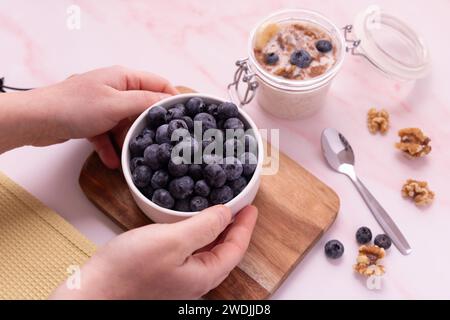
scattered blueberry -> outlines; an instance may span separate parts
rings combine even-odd
[[[175,204],[173,209],[177,211],[185,212],[189,212],[191,211],[190,206],[190,199],[181,199],[175,201]]]
[[[320,52],[325,53],[330,52],[333,48],[332,44],[330,41],[326,40],[319,40],[315,43],[316,49]]]
[[[159,145],[159,148],[157,156],[159,163],[163,166],[167,165],[170,159],[171,159],[172,145],[168,143],[164,143]]]
[[[206,108],[206,106],[202,98],[196,97],[192,97],[194,98],[189,99],[186,104],[186,108],[188,115],[193,116],[194,116],[199,113],[204,112]]]
[[[237,107],[234,103],[228,102],[224,102],[220,104],[217,111],[217,115],[218,119],[226,119],[239,116],[239,112]]]
[[[359,244],[365,244],[369,243],[372,239],[372,235],[371,230],[367,227],[363,226],[358,229],[356,233],[356,239]]]
[[[142,157],[134,157],[136,158],[132,158],[130,162],[130,171],[133,172],[136,167],[139,166],[144,165],[144,158]]]
[[[201,165],[199,164],[190,164],[189,166],[188,175],[195,181],[197,181],[203,178],[203,169]]]
[[[156,171],[153,175],[151,179],[151,186],[155,189],[165,188],[167,186],[169,179],[169,175],[167,171],[163,169]]]
[[[188,176],[182,176],[184,177],[177,178],[173,180],[169,183],[169,190],[171,195],[176,199],[185,199],[193,193],[194,189],[194,183],[193,179]]]
[[[207,130],[212,129],[216,129],[217,127],[216,121],[214,117],[211,114],[203,112],[202,113],[198,113],[193,119],[194,121],[194,125],[195,127],[195,122],[201,122],[202,130],[202,132],[205,132]]]
[[[236,118],[229,118],[224,122],[223,129],[242,130],[244,130],[245,127],[243,123],[240,119]]]
[[[224,204],[230,201],[233,197],[233,192],[231,188],[226,185],[221,187],[213,189],[211,192],[210,197],[211,203],[215,205],[220,204]]]
[[[137,167],[136,167],[132,174],[132,179],[135,185],[139,188],[143,188],[147,186],[150,182],[152,177],[153,172],[152,171],[148,166],[142,165]]]
[[[171,143],[171,136],[169,135],[168,124],[164,124],[159,127],[158,128],[156,131],[155,139],[158,144],[167,143]]]
[[[199,196],[194,196],[190,201],[190,207],[191,211],[201,211],[205,209],[209,206],[209,203],[207,199],[203,197]]]
[[[152,129],[156,129],[157,128],[166,122],[166,117],[167,111],[164,107],[160,106],[156,106],[151,108],[150,108],[147,114],[146,118],[148,126]]]
[[[135,157],[142,156],[144,151],[147,147],[153,143],[153,139],[151,135],[152,134],[141,134],[130,140],[129,149],[132,156]]]
[[[209,186],[205,180],[200,180],[196,182],[194,186],[194,190],[195,194],[200,196],[207,197],[210,193],[211,190]]]
[[[165,208],[170,209],[174,206],[175,202],[174,198],[172,196],[167,190],[163,189],[158,189],[156,190],[155,190],[152,197],[152,201],[158,205]]]
[[[203,173],[205,179],[210,186],[216,188],[221,187],[225,184],[227,177],[225,172],[221,165],[217,164],[209,164],[204,168]]]
[[[301,50],[297,50],[293,52],[290,58],[290,63],[299,67],[300,68],[305,68],[309,67],[309,66],[312,61],[312,59],[310,55],[306,50],[302,49]]]
[[[232,189],[233,192],[233,195],[236,196],[245,188],[247,184],[247,180],[243,177],[242,176],[237,179],[232,181],[230,181],[226,184]]]
[[[252,153],[247,152],[243,154],[242,154],[240,158],[243,168],[243,175],[248,176],[252,175],[256,169],[257,165],[257,157]]]
[[[187,174],[187,173],[189,169],[189,164],[181,163],[177,164],[171,160],[170,160],[168,164],[168,172],[174,177],[181,177]]]
[[[144,160],[145,164],[149,166],[150,168],[154,170],[158,170],[161,166],[158,155],[159,155],[159,145],[157,144],[152,144],[145,149],[144,154]]]
[[[241,161],[233,157],[228,157],[224,159],[223,168],[225,172],[228,181],[232,181],[238,179],[241,175],[243,172],[243,167]]]
[[[275,65],[279,60],[279,56],[275,53],[274,52],[270,52],[270,53],[265,54],[264,59],[266,63],[266,64],[271,65]]]
[[[376,236],[374,240],[374,244],[381,248],[385,249],[386,250],[390,248],[392,244],[392,242],[389,236],[385,234],[380,234]]]
[[[333,259],[337,259],[341,257],[343,255],[344,251],[344,247],[342,243],[340,241],[336,240],[330,240],[325,244],[325,248],[324,248],[326,256],[329,258]]]

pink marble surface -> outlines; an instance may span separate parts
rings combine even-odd
[[[333,188],[341,197],[341,209],[336,223],[294,271],[273,297],[277,299],[340,298],[380,299],[385,298],[450,298],[450,255],[448,251],[450,223],[450,206],[448,189],[450,154],[448,146],[450,139],[450,93],[448,85],[450,47],[442,31],[450,29],[450,2],[444,0],[422,1],[395,1],[379,0],[378,4],[387,11],[403,18],[425,37],[431,52],[433,63],[432,73],[425,79],[412,84],[388,80],[360,58],[348,57],[330,92],[326,108],[312,117],[302,121],[281,121],[262,112],[255,103],[245,107],[260,128],[281,128],[281,149]],[[10,85],[25,86],[41,86],[58,81],[72,74],[103,66],[120,64],[161,74],[177,84],[184,84],[204,92],[225,96],[225,87],[232,77],[235,59],[247,56],[246,44],[249,31],[258,20],[276,9],[302,7],[320,11],[340,25],[350,23],[355,14],[374,1],[265,1],[56,1],[0,0],[0,75],[5,77]],[[94,242],[103,244],[121,231],[85,199],[78,185],[77,179],[82,163],[92,149],[87,142],[80,140],[45,148],[25,147],[0,155],[0,169],[64,217]],[[380,291],[369,291],[351,269],[358,251],[353,234],[360,225],[368,225],[376,234],[382,231],[347,178],[330,171],[322,159],[319,142],[320,132],[324,127],[335,127],[344,133],[351,142],[357,154],[357,168],[360,176],[397,222],[411,243],[414,252],[406,258],[392,248],[385,259],[387,271]],[[419,126],[432,138],[433,151],[429,157],[415,161],[404,160],[393,148],[397,130],[409,126]],[[435,203],[427,209],[418,209],[411,203],[401,198],[400,189],[403,181],[410,177],[428,181],[437,195]],[[392,117],[392,128],[386,136],[371,136],[365,126],[366,110],[372,106],[389,109]],[[323,255],[323,243],[332,238],[340,239],[346,246],[344,257],[336,263],[330,263]],[[66,28],[66,8],[73,3],[82,7],[82,23],[80,31],[71,31]]]

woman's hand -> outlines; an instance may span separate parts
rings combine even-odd
[[[64,282],[53,294],[52,299],[194,299],[202,296],[221,283],[241,260],[248,246],[257,216],[257,209],[252,206],[245,207],[236,217],[233,224],[230,210],[224,206],[215,206],[207,209],[198,215],[178,223],[150,225],[126,232],[114,239],[96,253],[92,258],[81,270],[81,288],[77,290],[68,290]]]
[[[111,138],[116,139],[116,143],[120,145],[130,124],[130,118],[139,114],[151,105],[163,98],[177,93],[176,89],[170,85],[168,81],[160,77],[150,73],[132,70],[121,67],[108,67],[73,76],[62,82],[51,86],[35,89],[27,92],[2,94],[0,98],[0,104],[9,110],[9,114],[5,115],[0,123],[15,129],[14,134],[10,134],[2,140],[11,139],[4,144],[15,147],[25,144],[43,146],[65,141],[74,138],[88,138],[93,144],[103,162],[110,168],[115,168],[119,166],[119,159],[114,149]],[[0,147],[0,152],[6,150],[8,147]],[[19,140],[13,143],[13,139]]]

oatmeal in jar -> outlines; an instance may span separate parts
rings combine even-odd
[[[273,23],[263,26],[258,32],[255,39],[254,52],[256,59],[264,69],[274,75],[291,80],[305,80],[317,77],[327,72],[336,62],[336,50],[331,37],[326,31],[319,26],[305,21],[291,21],[289,22]]]

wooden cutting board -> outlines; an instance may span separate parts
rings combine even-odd
[[[308,251],[318,240],[334,221],[339,210],[339,199],[335,192],[286,155],[279,153],[279,169],[276,175],[262,176],[260,189],[253,204],[259,209],[259,216],[249,248],[244,258],[221,285],[206,295],[206,299],[264,299],[269,297],[281,284],[293,269],[303,258]],[[117,170],[110,170],[103,165],[96,154],[92,154],[87,160],[80,174],[79,183],[86,196],[104,213],[126,231],[153,222],[140,211],[134,202],[121,172]]]

